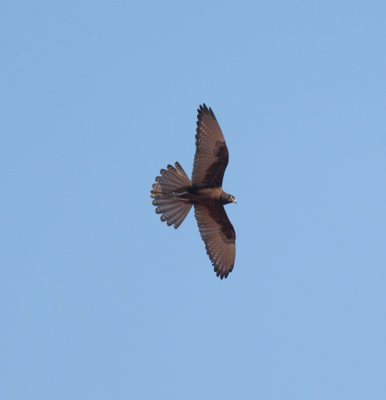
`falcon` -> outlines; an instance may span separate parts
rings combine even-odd
[[[236,203],[235,197],[222,190],[223,176],[228,163],[229,155],[224,136],[212,110],[204,104],[199,106],[197,118],[196,138],[196,150],[193,167],[192,177],[191,181],[179,163],[175,161],[175,166],[167,165],[167,169],[161,169],[160,174],[156,178],[151,191],[152,204],[157,207],[155,212],[161,215],[161,221],[166,221],[168,226],[174,225],[175,230],[179,227],[193,206],[200,233],[217,276],[222,279],[227,277],[234,267],[235,257],[235,231],[224,209],[224,205],[230,203]]]

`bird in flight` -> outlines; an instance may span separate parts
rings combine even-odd
[[[233,268],[235,259],[235,231],[224,209],[224,205],[230,203],[236,203],[235,197],[222,190],[223,176],[228,163],[229,155],[223,134],[212,109],[203,104],[198,108],[196,135],[196,150],[193,167],[192,180],[190,180],[179,163],[175,161],[175,167],[167,164],[167,169],[161,169],[160,173],[152,187],[151,194],[156,213],[161,214],[161,221],[166,221],[167,225],[173,225],[176,230],[186,217],[193,205],[199,230],[215,272],[221,279],[226,278]]]

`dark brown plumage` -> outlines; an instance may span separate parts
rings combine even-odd
[[[223,176],[228,163],[229,156],[224,137],[212,109],[203,104],[198,110],[196,136],[196,149],[191,182],[178,162],[175,163],[175,167],[168,165],[167,170],[162,169],[151,191],[151,197],[154,198],[153,205],[157,206],[156,213],[161,214],[161,220],[177,228],[183,221],[194,204],[195,214],[201,236],[205,244],[206,249],[215,271],[221,279],[226,278],[233,268],[235,259],[235,231],[225,212],[224,205],[236,201],[234,197],[222,190]]]

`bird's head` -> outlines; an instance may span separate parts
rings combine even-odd
[[[232,195],[230,195],[230,202],[234,203],[238,203],[237,202],[236,198]]]
[[[221,197],[221,201],[223,204],[236,203],[237,203],[236,198],[232,195],[225,192],[222,192]]]

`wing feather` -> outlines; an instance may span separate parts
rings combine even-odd
[[[222,131],[211,108],[208,109],[204,103],[198,110],[196,136],[196,150],[193,167],[192,180],[193,185],[211,187],[221,187],[225,170],[229,159],[229,154]]]
[[[205,244],[206,249],[210,259],[214,267],[214,270],[221,279],[226,278],[233,268],[235,260],[235,232],[222,204],[205,205],[195,203],[195,215],[201,236]]]

